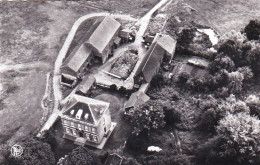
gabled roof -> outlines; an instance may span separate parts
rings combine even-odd
[[[126,109],[127,108],[136,107],[143,104],[151,99],[150,98],[150,97],[143,92],[142,91],[138,91],[134,93],[130,96],[130,97],[128,101],[126,103],[124,108]]]
[[[109,103],[102,101],[75,94],[74,94],[72,98],[70,99],[68,103],[63,109],[65,110],[63,113],[64,116],[67,116],[71,118],[76,119],[76,115],[80,108],[81,109],[83,110],[82,116],[81,114],[81,119],[77,119],[77,120],[84,121],[88,123],[95,124],[95,125],[98,124],[99,121],[106,110],[108,110],[109,104]],[[84,117],[87,113],[89,117],[86,121],[84,118]],[[72,115],[71,116],[71,111],[74,110],[74,114]]]
[[[168,35],[162,34],[161,33],[161,37],[156,41],[158,45],[160,45],[168,54],[173,55],[175,52],[176,45],[177,41]]]
[[[151,81],[153,77],[159,69],[162,59],[163,59],[165,50],[160,46],[156,43],[153,43],[150,47],[147,54],[146,55],[143,59],[137,70],[136,75],[140,74],[142,72],[144,77],[147,83]]]
[[[92,34],[86,43],[94,47],[99,53],[103,53],[104,50],[111,40],[115,34],[119,29],[121,25],[121,24],[110,16],[106,16],[96,29]]]
[[[72,70],[72,71],[77,73],[80,68],[89,57],[91,54],[91,48],[88,47],[83,44],[80,47],[66,59],[63,64],[62,67],[62,68],[66,69],[65,68]]]
[[[80,93],[86,94],[91,87],[95,81],[95,77],[92,75],[85,77],[79,85],[77,92],[82,92]]]

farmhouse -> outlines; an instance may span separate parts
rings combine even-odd
[[[114,45],[114,41],[117,41],[118,35],[121,25],[121,24],[111,17],[110,16],[106,16],[99,25],[89,38],[86,43],[86,45],[90,46],[92,48],[93,52],[94,55],[101,58],[103,63],[106,61],[110,53],[111,53],[112,47]]]
[[[78,78],[81,78],[89,65],[90,65],[92,58],[92,53],[91,48],[83,44],[81,46],[66,59],[61,67],[61,84],[64,85],[68,86],[73,87],[76,85]]]
[[[71,140],[76,144],[84,146],[86,144],[95,147],[99,148],[103,148],[104,145],[107,139],[115,127],[115,123],[112,123],[109,108],[109,103],[78,95],[75,94],[68,102],[63,108],[63,112],[61,116],[62,124],[64,130],[64,134],[63,138]]]

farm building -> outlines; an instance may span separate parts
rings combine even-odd
[[[113,130],[116,124],[111,122],[111,118],[109,108],[109,103],[78,95],[75,94],[68,102],[63,108],[63,112],[61,116],[62,124],[64,130],[64,134],[63,138],[71,140],[76,144],[84,146],[85,144],[102,149],[107,139]]]
[[[66,59],[61,67],[61,84],[71,87],[74,87],[79,79],[83,76],[87,68],[94,56],[100,57],[104,63],[113,49],[113,46],[116,45],[118,46],[120,42],[118,35],[120,28],[121,24],[111,17],[108,16],[101,20],[99,18],[94,22],[91,28],[86,32],[86,36],[89,37],[80,47],[72,52]]]
[[[176,41],[169,36],[167,35],[163,35],[159,34],[154,40],[147,53],[138,67],[135,74],[135,84],[150,83],[150,82],[154,76],[158,73],[161,64],[165,56],[171,57],[169,58],[165,58],[171,61],[175,53]]]
[[[101,58],[103,63],[106,61],[110,53],[111,53],[112,47],[114,45],[114,41],[117,41],[118,35],[121,26],[122,25],[110,16],[106,16],[99,25],[86,42],[86,45],[90,46],[92,48],[93,52],[94,55]]]
[[[125,112],[128,112],[129,109],[136,107],[143,104],[151,99],[150,98],[150,97],[145,94],[145,93],[141,91],[137,91],[137,92],[132,93],[130,97],[127,102],[126,102],[124,106]]]
[[[89,65],[90,65],[92,58],[92,53],[91,48],[86,46],[83,43],[80,47],[65,60],[61,67],[61,84],[64,85],[68,86],[73,87],[76,85],[78,78],[81,78]]]
[[[152,79],[155,74],[159,71],[160,65],[163,59],[165,50],[156,43],[153,43],[150,48],[148,52],[140,64],[135,74],[135,82],[140,83],[140,85],[143,81],[149,83]]]
[[[164,49],[169,60],[170,63],[172,59],[173,59],[176,47],[176,45],[177,41],[173,39],[173,38],[168,35],[162,34],[157,33],[154,40],[156,40],[154,41]]]
[[[104,165],[121,165],[124,159],[119,155],[115,153],[111,154],[109,154],[108,158],[106,160]]]
[[[86,95],[89,90],[90,90],[92,86],[95,82],[95,77],[91,75],[91,76],[84,77],[84,78],[79,85],[77,90],[76,93],[77,94],[82,95]]]

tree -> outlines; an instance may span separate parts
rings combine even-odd
[[[259,40],[260,38],[260,21],[256,20],[251,20],[247,26],[246,26],[244,30],[249,41],[250,40]]]
[[[217,134],[220,136],[221,142],[219,146],[220,151],[219,152],[221,158],[227,159],[234,158],[237,162],[242,163],[260,163],[260,149],[259,151],[260,143],[260,121],[258,118],[250,116],[248,113],[241,112],[236,114],[229,114],[220,121],[217,127]]]
[[[252,69],[248,66],[244,66],[246,67],[241,67],[237,69],[237,71],[243,74],[244,80],[246,82],[250,81],[253,77],[255,75],[252,73]]]
[[[87,149],[87,148],[80,146],[76,148],[72,150],[73,151],[63,158],[58,164],[61,165],[101,165],[101,163],[96,154],[90,150]]]
[[[244,76],[241,72],[237,71],[229,73],[228,74],[228,78],[229,80],[228,87],[231,93],[233,93],[237,94],[241,92],[242,91]]]
[[[55,163],[54,153],[53,153],[49,144],[47,143],[45,143],[36,139],[30,139],[17,143],[23,147],[23,152],[21,156],[21,157],[14,158],[12,155],[8,155],[10,156],[6,159],[8,163],[8,164],[12,165],[32,165],[30,164],[44,165],[48,164],[50,165],[54,165]]]
[[[219,121],[229,113],[234,114],[242,112],[250,114],[248,113],[250,112],[249,108],[244,101],[238,100],[236,99],[234,95],[231,95],[225,99],[217,99],[210,95],[210,96],[206,98],[206,100],[200,102],[200,103],[199,107],[202,112],[201,114],[202,114],[199,121],[199,128],[200,128],[205,131],[206,130],[207,131],[214,132],[217,125]]]
[[[246,45],[250,47],[250,50],[246,52],[245,61],[247,61],[248,65],[250,65],[254,74],[257,75],[259,75],[260,69],[260,62],[259,64],[260,56],[260,42],[254,41],[249,41],[245,43]]]
[[[152,129],[158,129],[164,127],[165,125],[164,117],[165,117],[163,109],[163,106],[156,101],[152,100],[149,101],[142,105],[129,110],[130,121],[133,125],[134,126],[134,130],[133,133],[137,135],[144,130],[146,130],[148,131]]]
[[[222,54],[218,54],[212,62],[211,61],[209,68],[210,66],[210,70],[213,74],[214,73],[221,70],[222,69],[226,69],[228,71],[233,71],[235,69],[235,65],[233,60],[228,56],[221,53]]]

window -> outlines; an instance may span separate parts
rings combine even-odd
[[[78,129],[81,130],[82,130],[82,125],[80,124],[78,124]]]
[[[96,128],[92,128],[92,133],[96,133]]]
[[[90,138],[89,134],[86,133],[86,139],[89,140],[90,140]]]
[[[67,120],[63,120],[63,122],[66,126],[68,123],[68,121]]]
[[[97,142],[97,136],[93,136],[93,141],[96,142]]]
[[[77,133],[75,129],[72,130],[74,136],[77,136]]]
[[[85,126],[85,130],[88,131],[88,126]]]
[[[75,127],[74,123],[72,121],[71,123],[71,127]]]
[[[70,129],[65,127],[66,133],[71,134],[71,130]]]
[[[91,132],[92,128],[93,127],[88,127],[88,131]]]

